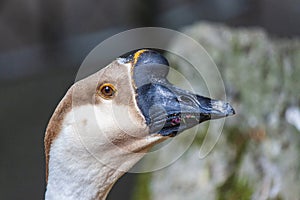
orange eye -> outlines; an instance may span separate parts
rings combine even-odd
[[[106,83],[102,84],[99,88],[99,92],[100,96],[104,98],[105,99],[109,99],[113,98],[116,92],[116,90],[114,86],[112,84],[108,83]]]

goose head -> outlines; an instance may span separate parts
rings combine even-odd
[[[69,89],[52,116],[47,127],[45,137],[46,171],[47,186],[45,199],[105,199],[109,191],[117,179],[132,167],[154,145],[178,134],[204,121],[220,118],[235,114],[233,108],[226,102],[211,99],[179,88],[171,84],[166,78],[169,71],[169,64],[166,58],[156,51],[146,49],[142,49],[123,57],[118,58],[106,67],[92,75],[76,83]]]

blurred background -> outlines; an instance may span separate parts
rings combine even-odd
[[[237,37],[237,42],[225,48],[211,45],[209,40],[198,39],[207,43],[216,57],[217,63],[226,67],[225,79],[233,83],[236,79],[228,74],[231,54],[226,57],[219,56],[229,49],[238,51],[241,45],[241,53],[233,54],[234,65],[241,65],[249,61],[250,73],[255,71],[262,74],[253,77],[251,84],[262,83],[264,79],[271,78],[270,87],[259,91],[265,94],[269,91],[274,92],[276,96],[267,96],[269,101],[284,99],[288,94],[290,101],[280,104],[284,107],[278,111],[278,121],[284,118],[290,123],[288,129],[295,134],[291,139],[295,141],[298,154],[293,154],[298,160],[300,151],[299,132],[300,126],[298,121],[293,120],[299,116],[299,90],[296,90],[298,78],[288,78],[299,72],[300,54],[299,42],[296,38],[300,36],[300,0],[292,0],[172,0],[157,1],[135,0],[122,1],[110,0],[95,1],[63,0],[42,1],[34,0],[0,0],[0,123],[0,199],[43,199],[45,188],[43,137],[46,126],[56,106],[67,90],[73,83],[78,69],[85,56],[100,42],[115,34],[128,29],[146,26],[158,26],[187,32],[190,36],[197,37],[197,25],[202,22],[207,23],[201,27],[209,33],[226,33]],[[156,195],[148,194],[156,190],[154,179],[153,187],[141,184],[149,180],[149,174],[143,177],[133,174],[126,174],[115,186],[107,199],[159,199]],[[262,117],[255,118],[255,112],[248,125],[244,125],[245,135],[255,136],[255,143],[260,142],[268,134],[269,128],[275,122],[262,112]],[[252,87],[244,87],[247,91],[239,92],[238,84],[226,84],[231,99],[241,111],[244,118],[238,118],[247,121],[247,109],[239,106],[243,99],[254,99],[249,105],[261,102],[257,96],[251,96]],[[229,182],[224,181],[217,186],[217,190],[224,194],[232,188],[242,189],[248,199],[264,199],[261,195],[253,191],[250,186],[236,185],[236,175],[228,174]],[[262,52],[279,52],[275,60],[267,61],[257,55],[252,60],[248,60],[251,50],[257,48],[250,45],[253,39],[267,49]],[[296,192],[291,198],[280,191],[265,198],[266,199],[300,199]],[[232,196],[228,195],[215,195],[211,199],[243,199],[238,196]],[[247,29],[251,30],[248,39],[249,46],[244,46],[244,40],[239,42],[240,37],[248,36]],[[229,162],[238,162],[241,156],[242,149],[237,148],[236,157]],[[299,172],[300,165],[286,165],[283,169],[292,169]],[[299,183],[300,173],[295,173],[294,180],[288,183]],[[243,132],[242,128],[235,129],[233,124],[231,131],[238,132]],[[236,139],[239,145],[244,142],[246,137]],[[283,89],[278,82],[282,80],[286,85]],[[227,41],[210,39],[219,44]],[[286,183],[282,182],[279,188],[287,188]],[[275,64],[279,72],[271,72]],[[275,184],[274,180],[270,178],[270,187]],[[239,74],[239,68],[235,68],[234,74]],[[287,172],[278,167],[279,173]],[[282,147],[288,148],[289,144],[285,143]],[[275,172],[267,176],[277,176]],[[241,32],[234,32],[239,29],[243,28]],[[246,60],[239,60],[243,55]],[[275,132],[283,132],[276,128]],[[263,106],[269,106],[267,101]],[[244,76],[248,72],[243,70]],[[255,68],[250,68],[255,63]],[[290,83],[284,80],[290,79]],[[250,157],[247,162],[251,162]],[[284,136],[289,138],[288,134]]]

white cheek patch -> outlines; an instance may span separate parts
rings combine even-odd
[[[147,130],[146,124],[142,121],[140,116],[138,116],[138,112],[137,111],[133,111],[133,108],[129,108],[129,106],[119,105],[111,103],[103,105],[94,105],[95,117],[96,115],[97,122],[101,128],[101,130],[105,133],[103,134],[109,133],[111,136],[112,132],[126,134],[126,135],[135,137],[139,138],[144,137],[147,133],[146,128]]]
[[[72,126],[74,132],[80,139],[87,148],[92,151],[98,151],[101,145],[105,145],[112,142],[112,140],[122,138],[125,143],[127,139],[133,137],[137,139],[142,139],[150,133],[146,125],[140,119],[137,114],[132,112],[128,106],[116,105],[109,101],[106,101],[100,104],[91,105],[91,104],[81,106],[73,108],[71,112],[66,116],[65,123]]]

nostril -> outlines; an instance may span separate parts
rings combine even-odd
[[[178,96],[178,98],[177,98],[179,102],[182,102],[188,104],[193,104],[194,103],[193,98],[192,100],[189,96],[181,95],[182,96]]]

